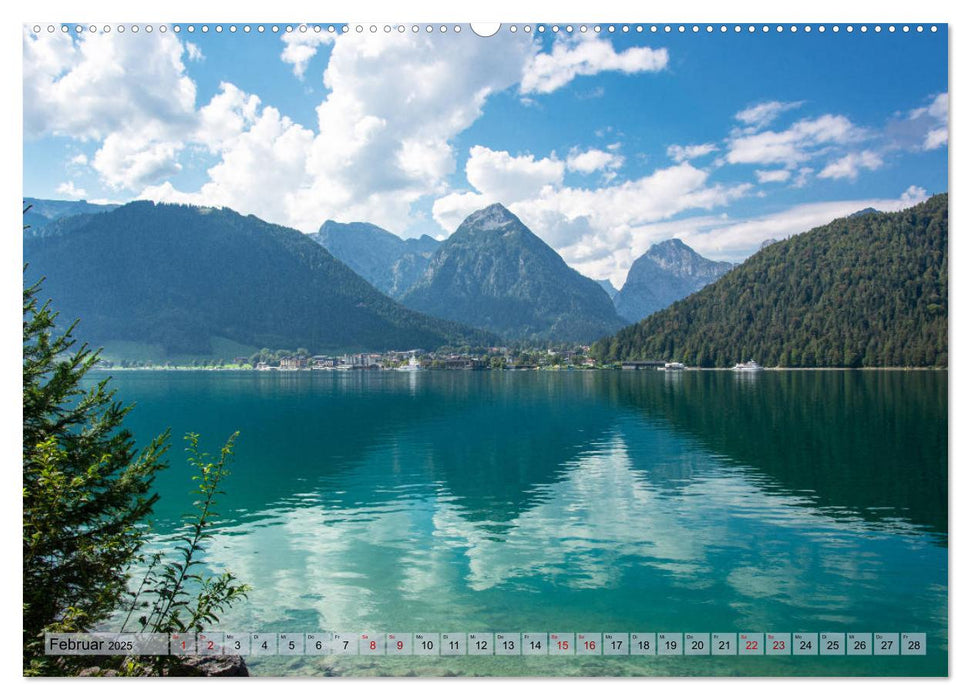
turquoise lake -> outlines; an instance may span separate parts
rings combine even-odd
[[[230,569],[254,590],[221,621],[225,632],[487,632],[926,632],[927,656],[677,657],[246,658],[255,675],[493,674],[505,675],[946,675],[948,667],[947,373],[923,371],[769,371],[749,376],[723,371],[655,372],[245,372],[127,371],[112,374],[119,400],[137,404],[127,421],[140,445],[170,426],[173,434],[170,468],[157,479],[156,532],[169,536],[191,504],[189,470],[183,459],[181,435],[197,431],[205,448],[214,453],[234,430],[241,432],[207,561],[214,569]]]

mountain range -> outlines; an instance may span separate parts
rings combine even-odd
[[[947,366],[947,194],[943,194],[907,211],[888,214],[865,210],[809,232],[770,243],[739,266],[707,260],[676,239],[656,244],[634,263],[623,287],[611,303],[609,281],[588,279],[577,272],[500,203],[472,213],[444,243],[425,236],[407,241],[371,224],[326,222],[316,234],[307,235],[228,210],[135,202],[122,206],[30,199],[23,240],[27,284],[45,275],[43,294],[52,297],[65,322],[81,317],[80,337],[94,344],[147,343],[169,355],[214,355],[230,349],[305,347],[317,352],[495,345],[505,341],[597,342],[592,350],[600,360],[675,359],[702,366],[722,366],[750,357],[770,366]],[[613,306],[641,321],[611,336],[625,324]],[[328,248],[354,263],[343,263]]]
[[[614,304],[619,314],[630,322],[635,322],[695,292],[716,280],[731,269],[734,264],[727,262],[717,262],[704,258],[677,238],[655,244],[635,261],[631,267],[624,285],[614,298]]]
[[[76,201],[62,200],[52,200],[24,197],[23,204],[26,211],[23,218],[24,225],[30,226],[35,232],[52,222],[79,215],[90,215],[110,211],[120,206],[115,204],[93,204],[83,200]]]
[[[591,342],[624,326],[605,290],[597,283],[568,266],[554,250],[533,233],[505,207],[497,203],[469,215],[456,230],[433,254],[423,275],[400,299],[403,304],[428,314],[469,324],[514,340]]]
[[[618,291],[609,279],[596,279],[595,281],[606,291],[611,300],[615,300]]]
[[[939,194],[914,207],[895,213],[862,212],[766,246],[715,282],[696,293],[594,345],[590,351],[602,361],[671,359],[703,367],[721,367],[752,358],[765,366],[814,367],[948,366],[948,194]]]
[[[398,298],[410,289],[424,272],[432,255],[441,243],[428,235],[417,238],[403,239],[388,231],[372,224],[362,222],[340,223],[328,220],[311,237],[379,290],[394,298]]]
[[[417,238],[403,239],[380,227],[365,222],[339,223],[328,220],[312,238],[382,292],[420,310],[433,309],[417,294],[408,294],[422,279],[432,258],[443,243],[427,235]],[[732,263],[711,261],[699,255],[680,240],[673,239],[654,245],[634,263],[622,290],[618,291],[608,279],[595,280],[613,301],[615,310],[625,321],[634,322],[687,296],[715,280],[733,267]],[[508,241],[502,255],[511,260],[520,254],[514,247],[519,244]],[[521,337],[521,328],[497,327],[500,332],[512,333],[515,338]],[[494,255],[501,251],[486,245],[478,253]],[[609,328],[609,324],[594,327],[593,333]],[[563,339],[556,330],[549,337],[554,340]],[[472,294],[469,290],[463,289],[463,294]],[[483,298],[489,297],[489,292],[483,292]]]
[[[27,284],[43,276],[42,296],[51,298],[65,322],[79,317],[78,336],[93,344],[136,342],[161,346],[167,354],[211,354],[217,339],[251,347],[286,348],[305,347],[314,352],[422,348],[436,348],[444,345],[495,344],[497,337],[458,323],[436,319],[403,307],[376,289],[303,233],[224,209],[158,204],[139,201],[100,214],[85,214],[55,222],[53,232],[23,237]]]

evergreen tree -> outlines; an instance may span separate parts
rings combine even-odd
[[[86,391],[81,386],[81,380],[99,359],[85,344],[76,349],[71,335],[76,323],[59,335],[54,330],[56,315],[48,302],[40,306],[37,299],[39,284],[23,290],[23,659],[25,672],[42,672],[49,662],[43,655],[44,631],[82,632],[111,615],[127,592],[127,569],[146,538],[142,524],[158,497],[150,490],[156,473],[165,466],[168,433],[158,436],[143,451],[137,451],[131,433],[121,426],[131,407],[117,402],[105,379]]]
[[[139,632],[200,631],[219,620],[219,615],[249,590],[229,572],[204,577],[196,573],[215,516],[215,503],[237,435],[231,436],[215,462],[198,449],[198,435],[187,435],[189,463],[196,469],[195,514],[186,518],[184,533],[170,558],[161,553],[154,555],[136,591],[129,590],[132,568],[146,563],[141,550],[149,534],[145,521],[159,496],[151,490],[156,473],[167,466],[163,461],[168,445],[168,430],[139,452],[123,421],[132,407],[117,402],[106,378],[86,391],[80,383],[100,357],[85,345],[75,348],[74,323],[60,335],[55,332],[57,313],[37,300],[38,283],[23,292],[23,669],[25,675],[70,674],[91,663],[89,658],[44,655],[44,632],[87,632],[127,607],[128,613],[120,631],[131,621]],[[123,674],[181,674],[178,658],[164,656],[148,662],[114,658]]]

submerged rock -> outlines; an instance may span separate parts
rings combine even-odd
[[[167,671],[165,675],[172,676],[236,677],[245,677],[250,675],[244,660],[241,656],[199,656],[184,658],[180,664]]]
[[[193,656],[180,659],[171,667],[162,671],[162,675],[173,677],[248,677],[250,674],[245,662],[241,656]],[[83,669],[77,673],[77,677],[118,677],[124,675],[114,668],[102,668],[98,666],[92,666]],[[156,675],[149,667],[140,675],[147,676]]]

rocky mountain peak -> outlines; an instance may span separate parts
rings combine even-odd
[[[622,317],[634,322],[687,296],[717,279],[733,267],[731,263],[711,261],[700,255],[679,239],[669,239],[655,244],[633,263],[624,286],[614,298],[615,306]]]
[[[494,203],[469,215],[463,222],[461,227],[469,227],[481,230],[498,230],[503,229],[515,224],[521,224],[518,218],[500,203]]]

